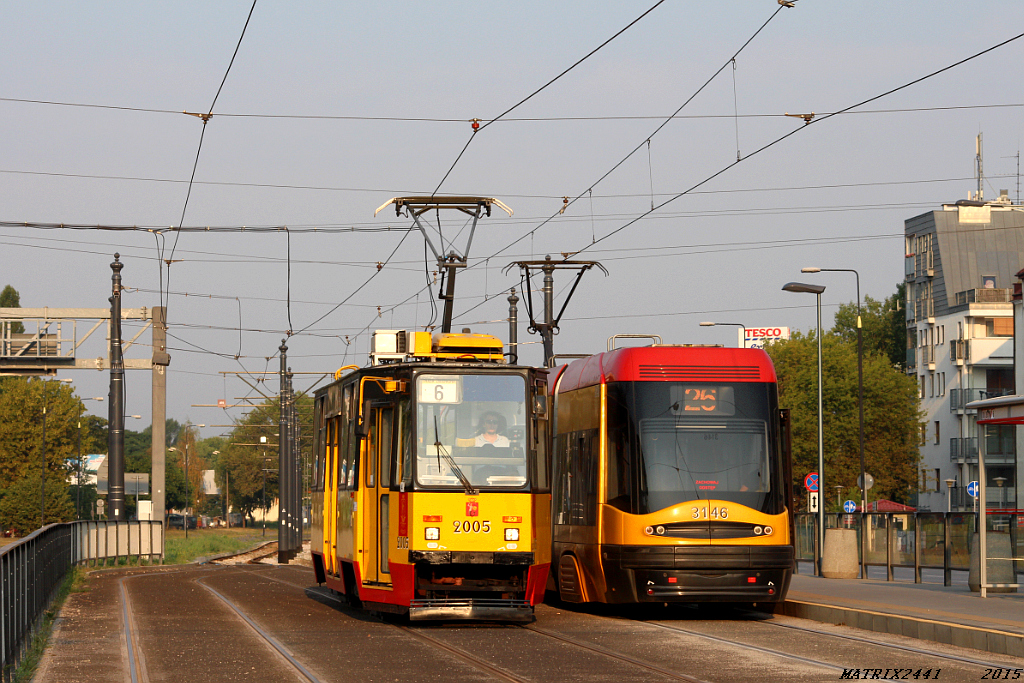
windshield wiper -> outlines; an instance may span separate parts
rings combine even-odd
[[[439,439],[439,432],[436,414],[435,417],[435,447],[439,456],[444,458],[449,467],[453,471],[464,487],[467,495],[477,495],[478,491],[474,489],[471,483],[452,457],[443,446]]]

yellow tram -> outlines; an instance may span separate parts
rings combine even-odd
[[[333,383],[315,392],[315,444],[313,472],[312,548],[315,578],[368,610],[406,614],[413,620],[441,619],[532,620],[534,604],[542,601],[550,562],[550,496],[547,440],[549,436],[545,370],[505,364],[501,341],[490,335],[381,330],[374,333],[370,367],[339,369]]]

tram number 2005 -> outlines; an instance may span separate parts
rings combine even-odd
[[[691,507],[692,519],[727,519],[729,514],[728,508],[724,506],[720,507]]]
[[[460,521],[456,520],[453,521],[454,529],[454,533],[490,533],[490,521],[472,521],[466,520]]]

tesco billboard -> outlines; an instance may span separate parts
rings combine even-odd
[[[749,327],[744,330],[738,330],[739,335],[745,334],[745,338],[741,339],[743,348],[763,348],[766,341],[773,341],[783,339],[788,340],[790,337],[790,327]]]

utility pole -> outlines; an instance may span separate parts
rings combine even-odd
[[[170,361],[170,357],[166,351],[166,308],[155,306],[152,310],[152,339],[153,343],[152,386],[152,438],[151,442],[152,464],[152,498],[154,518],[163,522],[165,518],[166,508],[166,389],[166,368]]]
[[[519,300],[515,292],[515,288],[512,288],[507,299],[509,303],[509,364],[514,365],[518,364],[518,343],[517,339],[518,329],[518,311],[517,304]]]
[[[279,438],[279,459],[278,463],[279,477],[279,517],[278,540],[278,564],[286,564],[289,559],[288,547],[289,541],[288,529],[290,505],[288,500],[289,496],[290,451],[288,447],[289,435],[289,416],[287,394],[287,349],[286,340],[282,340],[282,344],[279,348],[280,355]]]
[[[113,272],[112,278],[111,315],[111,333],[109,354],[110,362],[110,378],[108,424],[108,517],[119,522],[125,520],[124,453],[124,370],[121,339],[121,271],[124,265],[119,262],[119,253],[115,253],[113,262],[110,266]]]
[[[504,269],[505,273],[514,266],[518,266],[521,270],[525,271],[526,301],[530,324],[527,331],[532,334],[540,333],[543,341],[545,367],[552,367],[554,360],[553,337],[559,328],[559,322],[584,273],[595,266],[607,275],[608,271],[597,261],[574,261],[566,260],[554,261],[549,254],[544,260],[514,262]],[[553,272],[559,269],[578,269],[576,278],[558,314],[554,315],[553,289],[554,283]],[[542,291],[544,302],[544,315],[543,322],[538,322],[534,316],[530,268],[541,270],[544,274]]]

